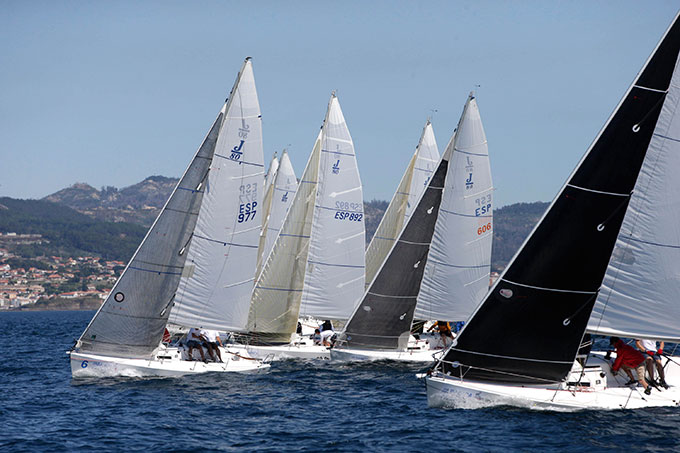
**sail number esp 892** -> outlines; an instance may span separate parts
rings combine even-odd
[[[336,201],[336,205],[335,207],[337,210],[334,216],[335,219],[342,220],[355,221],[360,222],[363,218],[363,213],[360,211],[362,207],[360,203],[352,203],[348,202]]]

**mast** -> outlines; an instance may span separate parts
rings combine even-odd
[[[444,371],[468,379],[515,383],[548,383],[562,381],[571,368],[600,288],[626,211],[660,114],[677,60],[680,43],[680,27],[677,17],[621,101],[543,217],[466,325],[443,360]]]

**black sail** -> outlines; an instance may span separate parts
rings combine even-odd
[[[382,266],[371,283],[354,313],[348,322],[337,346],[361,349],[402,349],[406,347],[413,319],[418,294],[437,218],[448,166],[447,152],[445,153],[419,202]]]
[[[680,48],[680,26],[677,17],[623,99],[557,197],[509,266],[471,318],[441,364],[445,372],[468,379],[513,383],[549,383],[563,380],[571,368],[600,287],[628,204],[668,89]]]

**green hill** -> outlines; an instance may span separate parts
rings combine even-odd
[[[0,233],[15,232],[21,234],[39,234],[49,242],[25,244],[18,242],[4,242],[4,246],[20,256],[28,258],[44,255],[80,256],[90,254],[100,256],[107,259],[128,261],[146,232],[146,227],[132,224],[107,222],[94,219],[65,206],[47,201],[0,198]]]

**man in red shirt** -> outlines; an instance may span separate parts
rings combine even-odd
[[[625,344],[622,340],[617,337],[611,337],[610,344],[615,347],[617,358],[612,366],[612,370],[615,375],[621,367],[627,373],[631,380],[626,385],[634,384],[635,380],[632,373],[633,368],[636,372],[638,377],[637,381],[643,385],[645,395],[651,395],[651,387],[649,387],[645,379],[645,356],[637,350],[630,346]]]

